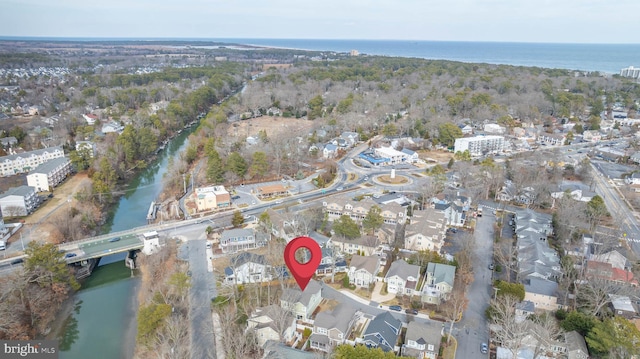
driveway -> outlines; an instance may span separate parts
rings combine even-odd
[[[375,285],[373,292],[371,296],[371,300],[378,303],[383,303],[393,299],[397,296],[396,295],[392,293],[385,294],[385,295],[381,294],[381,291],[385,283],[381,282],[376,282]]]
[[[467,297],[469,301],[468,306],[464,313],[461,321],[455,324],[453,333],[458,341],[458,348],[456,352],[456,358],[461,359],[474,358],[487,358],[488,354],[480,354],[480,347],[482,343],[489,343],[489,331],[485,316],[485,311],[489,304],[491,296],[491,271],[487,268],[492,261],[493,245],[493,225],[495,218],[491,211],[486,211],[482,217],[478,217],[474,234],[476,245],[476,255],[474,259],[474,280],[468,290]]]

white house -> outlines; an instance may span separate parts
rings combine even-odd
[[[76,143],[75,148],[77,152],[85,152],[89,154],[90,158],[93,158],[96,154],[96,146],[94,142],[88,141],[76,141]]]
[[[380,270],[380,261],[378,256],[367,256],[353,255],[349,267],[348,276],[351,284],[361,287],[365,287],[370,285],[375,282],[375,278]]]
[[[124,126],[123,126],[118,123],[114,121],[110,121],[109,123],[103,125],[101,131],[101,132],[105,134],[108,133],[115,133],[113,132],[119,133],[123,131],[124,130]]]
[[[223,253],[233,253],[238,251],[256,248],[258,245],[256,239],[254,230],[250,228],[237,228],[223,231],[221,235],[220,242],[220,247]]]
[[[61,183],[71,172],[71,161],[65,157],[59,157],[51,160],[38,166],[27,175],[27,185],[34,187],[37,192],[49,191]]]
[[[430,208],[420,211],[415,211],[410,224],[405,227],[404,248],[411,250],[431,250],[439,252],[444,242],[446,231],[445,218],[443,213]]]
[[[248,252],[244,252],[231,259],[229,267],[225,268],[225,283],[230,284],[256,283],[272,281],[272,268],[267,262],[264,256]]]
[[[401,258],[391,263],[391,265],[385,277],[385,281],[387,284],[387,292],[395,294],[412,296],[418,290],[417,286],[420,276],[420,266],[409,264]]]
[[[94,114],[88,113],[90,114],[82,114],[83,120],[84,118],[88,125],[94,125],[98,120],[98,116],[97,116]]]
[[[323,149],[323,157],[326,158],[333,158],[336,156],[338,148],[338,146],[333,144],[326,144]]]

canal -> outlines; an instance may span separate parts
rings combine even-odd
[[[137,304],[136,299],[139,280],[124,264],[124,254],[103,258],[93,274],[83,284],[81,289],[75,294],[73,306],[64,319],[64,323],[57,335],[60,347],[60,359],[83,359],[87,358],[116,359],[133,357],[133,350],[135,345]],[[120,198],[105,227],[105,233],[125,230],[147,224],[146,215],[151,201],[157,199],[163,188],[163,176],[169,166],[170,158],[186,148],[188,135],[198,127],[193,126],[174,138],[156,160],[131,181],[124,195]]]

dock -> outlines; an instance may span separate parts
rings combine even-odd
[[[157,205],[155,201],[152,201],[149,208],[147,216],[147,220],[151,221],[156,219],[157,209]]]

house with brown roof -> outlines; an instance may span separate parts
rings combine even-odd
[[[380,260],[378,256],[366,256],[354,255],[351,259],[348,269],[348,276],[351,284],[361,287],[365,287],[375,282],[375,279],[380,270]]]
[[[256,196],[261,199],[266,199],[275,197],[284,196],[288,195],[288,190],[281,184],[274,184],[272,185],[268,185],[256,188]]]

